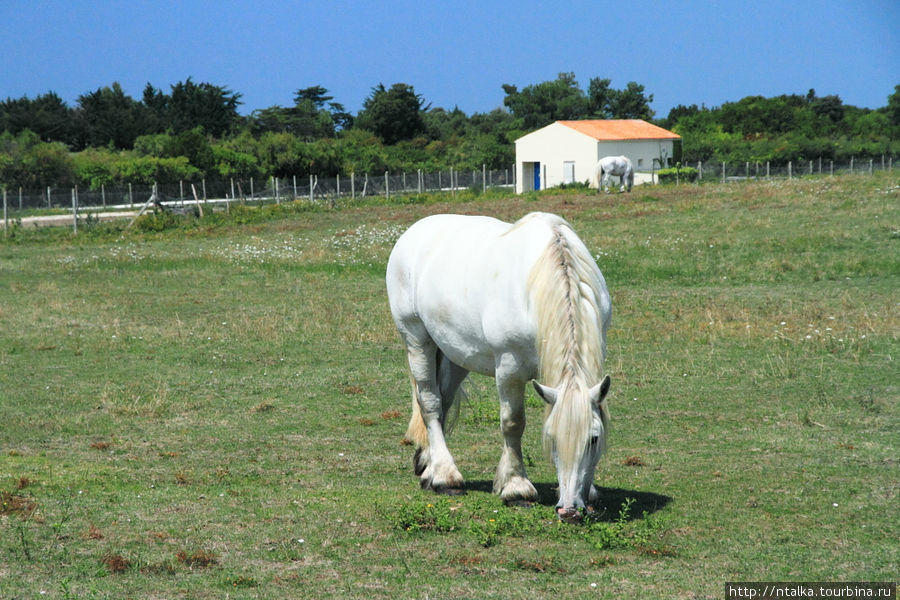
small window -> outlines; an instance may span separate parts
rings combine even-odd
[[[641,168],[643,167],[644,163],[644,159],[640,158],[638,160],[638,167]]]

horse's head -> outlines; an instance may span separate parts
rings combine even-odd
[[[605,445],[608,420],[605,399],[610,386],[610,379],[607,375],[600,383],[589,389],[572,380],[565,382],[558,388],[552,388],[533,382],[536,392],[549,404],[549,412],[544,424],[544,445],[553,460],[557,470],[559,487],[559,499],[556,507],[559,518],[567,522],[579,522],[582,518],[582,510],[596,500],[596,491],[593,486],[594,472]]]

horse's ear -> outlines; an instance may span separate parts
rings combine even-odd
[[[541,385],[536,381],[532,381],[533,386],[538,395],[548,404],[552,407],[555,403],[558,396],[558,391],[553,388]]]
[[[598,407],[603,403],[610,388],[611,380],[607,374],[602,382],[596,385],[589,391],[589,395],[591,402],[597,405]]]

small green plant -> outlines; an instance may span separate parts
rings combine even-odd
[[[402,505],[392,517],[394,526],[404,531],[413,532],[426,531],[447,532],[459,529],[460,522],[456,507],[452,507],[447,499],[439,498],[429,502],[420,502]]]
[[[659,517],[649,514],[645,511],[639,519],[632,516],[632,508],[636,501],[634,498],[628,497],[622,504],[614,521],[608,522],[597,520],[589,521],[586,528],[585,535],[586,540],[599,550],[632,548],[637,549],[642,549],[650,547],[659,535],[663,528]]]
[[[254,577],[245,575],[237,575],[232,573],[227,575],[224,581],[225,587],[234,589],[245,588],[255,588],[259,587],[259,582]]]

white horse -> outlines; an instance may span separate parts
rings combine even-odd
[[[611,315],[611,303],[605,281],[587,248],[564,219],[547,213],[531,213],[513,225],[488,217],[437,215],[418,221],[401,236],[391,253],[387,267],[386,282],[392,316],[404,342],[413,384],[413,411],[406,437],[418,447],[413,462],[423,487],[450,494],[463,493],[463,479],[445,442],[449,414],[454,412],[461,383],[470,371],[494,376],[499,393],[501,425],[504,445],[492,488],[509,504],[529,503],[538,499],[537,491],[527,476],[521,452],[521,437],[525,428],[524,391],[529,380],[548,406],[543,429],[544,446],[556,466],[559,486],[558,516],[566,522],[580,521],[582,509],[597,502],[597,491],[593,484],[594,471],[605,445],[609,417],[605,400],[611,379],[603,374],[607,330]]]
[[[616,176],[620,177],[620,192],[624,192],[626,189],[630,192],[633,186],[634,180],[634,169],[631,161],[625,156],[608,156],[600,159],[595,170],[595,179],[597,184],[598,190],[604,190],[609,192],[609,181],[611,176]]]

